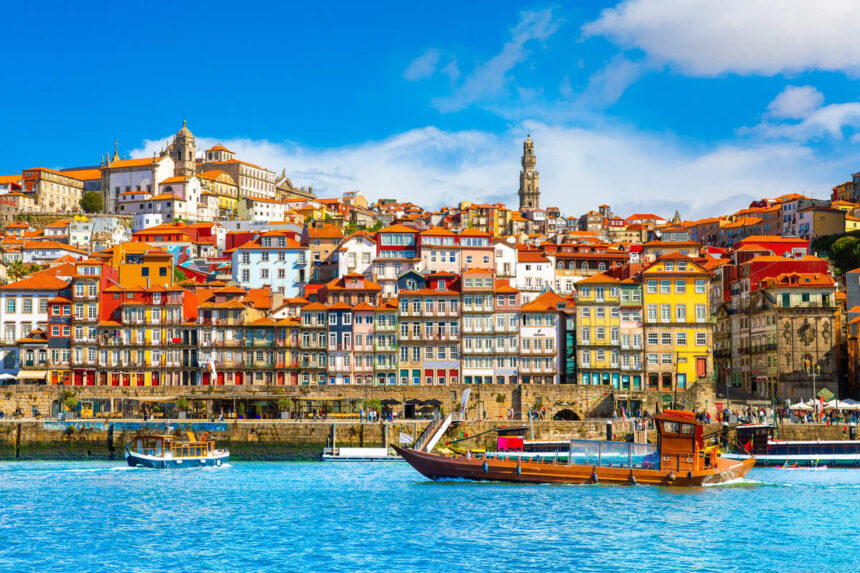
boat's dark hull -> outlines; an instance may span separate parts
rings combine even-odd
[[[645,469],[561,464],[515,460],[469,458],[465,456],[448,456],[395,447],[396,452],[418,471],[430,479],[459,478],[472,480],[526,483],[561,483],[578,484],[595,483],[618,484],[641,484],[671,486],[698,486],[721,483],[743,478],[754,465],[754,460],[734,461],[718,458],[717,467],[712,469],[684,472]]]
[[[218,467],[226,464],[229,460],[229,451],[217,456],[207,457],[179,458],[157,458],[153,456],[143,456],[131,451],[126,450],[125,454],[126,460],[129,466],[134,467],[142,467],[162,469],[175,469],[209,467]]]

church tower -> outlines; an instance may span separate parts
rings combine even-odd
[[[539,186],[539,173],[535,170],[536,160],[534,153],[534,145],[529,134],[523,145],[522,168],[520,175],[519,188],[518,192],[519,198],[519,210],[535,209],[539,208],[540,193]]]
[[[185,119],[183,122],[183,126],[177,133],[174,140],[168,148],[168,153],[175,163],[174,176],[191,177],[195,176],[196,162],[195,164],[196,154],[195,139],[193,135],[187,127]]]

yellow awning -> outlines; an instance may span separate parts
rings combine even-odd
[[[44,370],[23,370],[18,372],[17,377],[18,380],[25,379],[40,379],[42,380],[46,379],[48,372]]]

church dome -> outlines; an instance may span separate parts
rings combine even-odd
[[[193,135],[187,127],[186,122],[186,120],[183,120],[183,125],[181,129],[177,132],[177,136],[181,135],[186,137],[189,138],[193,138]]]

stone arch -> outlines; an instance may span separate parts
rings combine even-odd
[[[557,412],[553,417],[554,420],[575,421],[580,421],[581,419],[579,415],[568,407]]]

